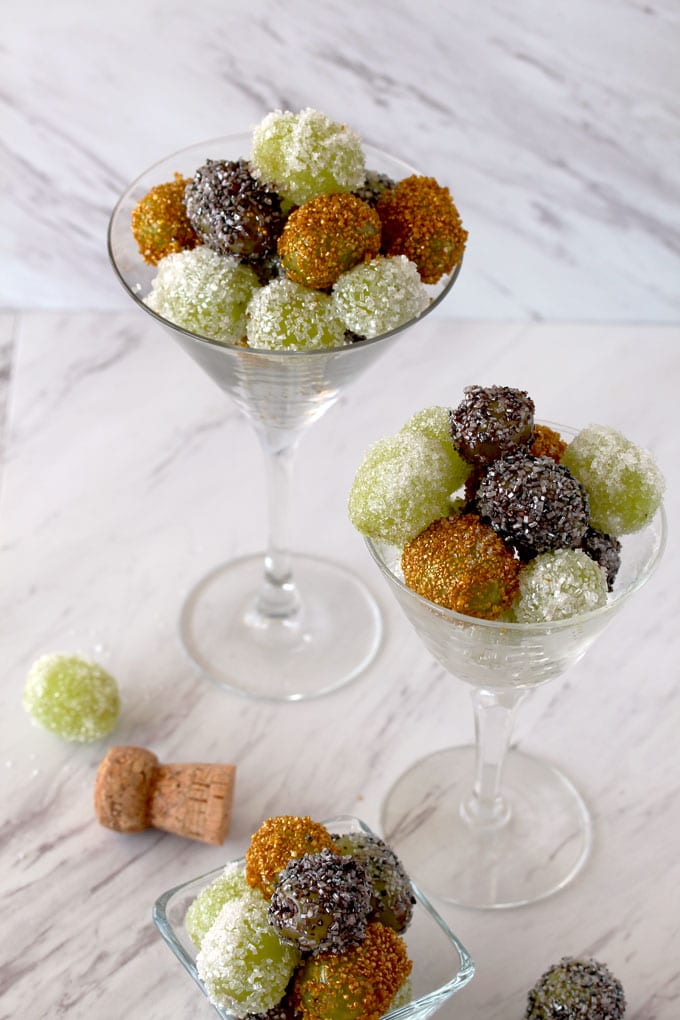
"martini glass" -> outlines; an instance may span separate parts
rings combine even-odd
[[[405,586],[400,565],[401,549],[368,538],[368,549],[406,616],[430,652],[450,674],[470,684],[474,711],[475,744],[436,751],[419,761],[395,781],[382,807],[382,827],[385,839],[393,847],[416,884],[446,900],[468,907],[510,907],[539,900],[565,886],[577,873],[588,856],[593,836],[589,813],[579,793],[561,772],[541,760],[508,747],[517,710],[533,689],[553,679],[578,662],[616,614],[650,577],[662,554],[665,540],[665,519],[662,509],[643,530],[622,538],[622,561],[615,585],[605,607],[553,623],[520,624],[476,619],[435,605]],[[564,437],[573,432],[556,425]]]
[[[232,399],[254,428],[264,454],[268,499],[268,533],[265,550],[220,564],[194,585],[183,606],[180,622],[181,637],[188,654],[207,676],[226,688],[249,697],[271,700],[298,700],[326,694],[357,677],[370,664],[380,644],[382,624],[377,604],[365,586],[343,565],[322,557],[291,551],[289,539],[289,514],[293,463],[301,435],[334,404],[344,389],[422,317],[381,336],[330,350],[262,350],[206,339],[161,318],[143,303],[157,270],[143,262],[130,228],[131,211],[153,186],[171,180],[175,171],[189,178],[209,159],[234,160],[249,156],[251,137],[245,133],[196,144],[157,163],[130,185],[116,205],[109,224],[108,245],[112,265],[128,294],[142,310],[156,320]],[[398,180],[415,172],[409,165],[365,145],[367,166]],[[430,303],[423,315],[433,309],[453,286],[461,265],[429,290]],[[232,512],[248,513],[245,499],[242,507]]]

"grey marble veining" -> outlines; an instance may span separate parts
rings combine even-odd
[[[0,305],[9,308],[124,308],[124,299],[106,264],[105,237],[108,215],[122,187],[155,160],[202,139],[249,130],[269,109],[315,107],[351,124],[366,138],[450,186],[471,235],[464,276],[446,314],[461,318],[677,321],[679,313],[680,195],[680,17],[675,0],[562,0],[547,7],[538,0],[434,2],[264,0],[251,6],[207,0],[199,4],[72,1],[57,5],[7,2],[3,36],[4,77],[0,104],[3,144],[3,245]]]
[[[181,599],[198,577],[220,560],[262,547],[264,485],[255,437],[226,397],[139,309],[121,313],[31,313],[20,317],[0,514],[0,608],[3,682],[0,688],[0,799],[2,806],[0,1016],[172,1020],[214,1015],[151,926],[150,906],[160,892],[238,855],[264,815],[356,813],[378,828],[380,804],[395,777],[427,751],[472,739],[468,690],[445,675],[404,622],[345,516],[346,495],[364,448],[424,405],[454,402],[467,382],[523,384],[548,418],[581,424],[605,420],[654,450],[668,477],[667,509],[672,522],[680,512],[677,433],[667,428],[680,366],[678,327],[452,322],[428,318],[398,343],[311,429],[301,445],[294,501],[293,544],[315,553],[329,551],[357,572],[375,593],[384,615],[385,641],[377,661],[360,681],[320,701],[276,706],[229,696],[201,678],[185,657],[176,634]],[[626,986],[629,1020],[677,1020],[680,989],[674,949],[680,937],[675,897],[680,878],[676,848],[680,832],[678,717],[677,536],[672,528],[666,555],[657,573],[576,668],[533,694],[519,716],[516,738],[522,748],[557,763],[581,790],[594,817],[595,848],[583,872],[564,892],[531,907],[488,914],[437,904],[477,961],[475,980],[438,1014],[444,1020],[504,1020],[522,1016],[526,991],[547,965],[566,953],[589,953],[607,961]],[[98,827],[91,806],[96,766],[110,743],[143,744],[167,761],[226,760],[238,764],[233,824],[224,848],[212,848],[151,831],[131,838]],[[39,653],[80,650],[103,662],[119,680],[124,704],[119,727],[107,742],[70,746],[31,725],[19,702],[26,671]]]
[[[0,463],[4,452],[6,422],[10,397],[15,339],[15,334],[18,317],[8,313],[0,313]]]

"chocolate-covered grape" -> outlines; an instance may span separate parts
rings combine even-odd
[[[334,850],[324,849],[318,853],[305,855],[290,862],[278,877],[269,905],[267,915],[269,922],[282,940],[304,952],[321,953],[341,953],[362,941],[366,931],[372,896],[372,885],[364,865],[355,858],[341,855]]]
[[[619,1020],[624,1017],[626,1008],[624,991],[620,981],[612,974],[606,965],[593,959],[578,959],[564,957],[561,961],[548,969],[529,992],[525,1020]]]
[[[186,186],[185,203],[187,217],[199,237],[216,252],[247,261],[266,259],[275,253],[277,241],[285,222],[279,196],[254,178],[245,160],[226,161],[208,159],[204,166],[200,167]]]
[[[376,920],[400,933],[406,930],[412,918],[415,899],[409,877],[396,854],[383,840],[376,836],[358,832],[334,837],[335,846],[343,854],[351,855],[364,866],[372,886],[370,918]]]
[[[597,563],[605,570],[609,592],[613,589],[614,583],[620,566],[621,558],[621,543],[616,537],[598,531],[592,527],[588,527],[582,541],[582,549]]]
[[[580,546],[589,521],[589,501],[583,486],[572,476],[568,468],[547,458],[518,453],[497,460],[488,466],[477,487],[474,501],[478,512],[506,542],[517,548],[525,558],[559,548],[576,548]]]
[[[450,426],[453,443],[464,459],[473,465],[484,465],[528,445],[534,432],[534,402],[525,391],[505,386],[474,386],[465,387],[464,398],[450,413]]]

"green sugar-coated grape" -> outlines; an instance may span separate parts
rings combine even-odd
[[[390,1011],[394,1011],[408,1005],[413,999],[413,988],[410,976],[402,983],[389,1006]]]
[[[76,655],[53,653],[39,657],[29,672],[23,692],[23,706],[36,722],[46,729],[70,741],[83,742],[98,740],[111,732],[117,723],[120,710],[120,700],[117,682],[100,665]]]
[[[332,296],[337,313],[348,329],[365,338],[372,338],[393,330],[416,318],[429,305],[429,298],[422,283],[416,266],[404,256],[380,257],[360,264],[342,274],[335,283]]]
[[[234,258],[213,251],[204,244],[193,249],[168,255],[158,263],[158,271],[145,302],[154,312],[178,326],[204,337],[230,343],[240,343],[246,335],[246,307],[253,294],[261,287],[253,269]]]
[[[343,345],[345,338],[345,326],[336,316],[331,299],[327,294],[313,290],[287,279],[279,279],[271,282],[254,294],[247,308],[247,336],[249,345],[255,348],[300,350],[338,347]]]
[[[196,946],[200,948],[203,938],[214,922],[224,905],[228,902],[236,899],[249,891],[250,887],[246,881],[244,868],[236,864],[230,864],[225,868],[223,873],[201,891],[188,908],[184,922],[186,930]]]
[[[418,431],[437,439],[445,446],[453,448],[457,458],[461,459],[461,464],[465,464],[453,446],[450,433],[450,413],[448,408],[440,405],[434,405],[415,412],[402,428],[404,429]],[[470,469],[469,465],[464,465],[469,474]]]
[[[412,431],[419,432],[436,440],[441,443],[443,449],[449,460],[452,474],[453,487],[452,492],[456,491],[464,485],[472,471],[472,466],[464,460],[454,446],[450,435],[450,413],[448,408],[436,405],[419,411],[413,414],[400,431]]]
[[[307,108],[298,113],[277,110],[270,113],[255,127],[252,137],[251,165],[253,173],[264,183],[271,186],[286,199],[298,206],[321,194],[351,192],[363,185],[366,176],[364,155],[360,137],[346,126],[335,122],[321,112]]]
[[[199,976],[205,987],[211,1002],[230,1011],[239,1019],[249,1014],[265,1012],[280,1002],[300,958],[298,950],[282,942],[267,921],[267,902],[259,890],[251,889],[236,899],[228,900],[203,938],[196,962]]]
[[[599,425],[590,425],[579,433],[568,446],[562,457],[562,462],[587,490],[590,503],[590,523],[593,528],[611,535],[621,535],[637,531],[647,524],[661,504],[665,485],[663,476],[652,455],[612,428]]]
[[[356,474],[349,496],[349,516],[354,526],[365,535],[400,546],[411,540],[436,519],[448,515],[450,508],[450,496],[461,484],[457,465],[442,442],[422,432],[405,429],[396,435],[378,440],[367,451]]]
[[[521,570],[519,576],[520,593],[514,607],[514,617],[519,622],[533,623],[552,622],[597,609],[607,602],[607,578],[605,570],[581,550],[561,549],[538,555]]]

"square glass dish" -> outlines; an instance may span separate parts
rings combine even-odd
[[[411,976],[412,999],[408,1004],[387,1012],[382,1020],[424,1020],[432,1015],[455,993],[470,981],[474,973],[474,965],[466,949],[422,893],[413,885],[413,892],[416,899],[412,922],[403,936],[413,965]],[[185,929],[184,920],[188,908],[200,891],[222,873],[222,867],[167,891],[158,898],[153,909],[153,919],[160,933],[172,951],[205,995],[205,990],[196,970],[197,950]],[[322,822],[331,833],[342,834],[357,832],[375,835],[365,823],[353,816],[340,816]],[[213,1005],[217,1015],[226,1020],[234,1020],[233,1014]]]

